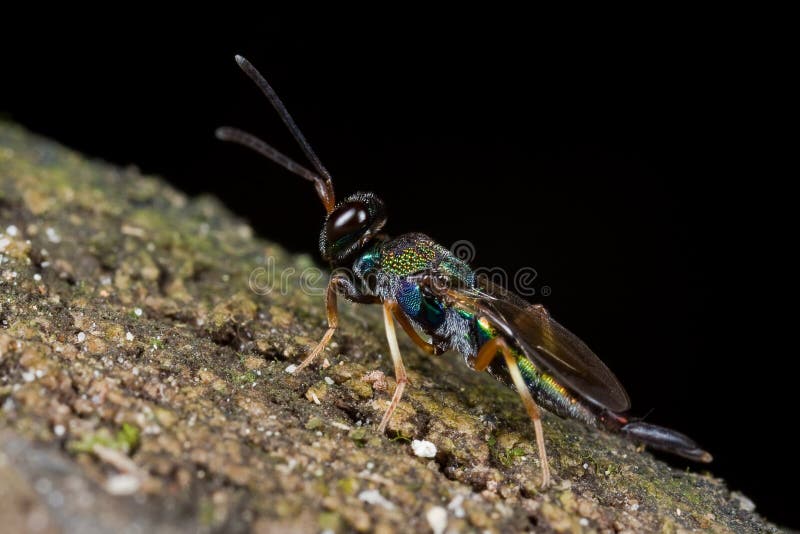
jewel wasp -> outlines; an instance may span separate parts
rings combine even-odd
[[[408,233],[392,239],[381,231],[387,219],[384,203],[373,193],[357,192],[336,203],[331,175],[320,161],[271,86],[245,58],[236,55],[237,64],[251,78],[270,101],[316,171],[300,165],[249,133],[228,126],[216,130],[218,139],[238,143],[256,151],[295,174],[312,182],[327,214],[319,241],[321,256],[334,268],[326,289],[327,329],[319,343],[293,372],[299,372],[313,362],[330,341],[338,326],[337,297],[358,303],[382,305],[385,329],[395,371],[396,389],[377,430],[383,434],[408,382],[394,327],[397,322],[416,345],[433,356],[451,350],[461,353],[467,365],[476,371],[487,371],[500,381],[516,389],[533,423],[542,473],[541,487],[549,486],[550,476],[539,406],[560,416],[577,419],[591,426],[617,432],[661,450],[701,462],[710,462],[713,457],[682,433],[621,415],[631,407],[628,395],[616,377],[587,345],[553,319],[542,305],[530,303],[479,275],[466,263],[423,233]]]

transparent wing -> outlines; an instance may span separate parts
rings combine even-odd
[[[450,287],[438,289],[450,303],[487,318],[502,334],[513,340],[535,365],[590,402],[615,412],[622,412],[630,408],[629,397],[617,378],[584,342],[554,320],[542,306],[532,305],[513,293],[484,279],[479,279],[476,288]]]

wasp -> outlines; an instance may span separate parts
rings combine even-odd
[[[426,235],[412,232],[392,239],[381,231],[387,220],[384,202],[371,192],[357,192],[336,203],[332,179],[271,86],[249,61],[236,55],[238,65],[266,96],[317,172],[298,164],[255,136],[235,128],[223,127],[215,132],[219,139],[244,145],[312,183],[327,213],[319,241],[320,253],[333,269],[326,290],[327,329],[319,342],[293,372],[299,372],[311,364],[328,345],[339,324],[337,305],[339,296],[356,303],[382,305],[385,330],[395,372],[396,388],[377,430],[383,433],[402,397],[408,381],[394,325],[398,324],[416,345],[432,356],[452,350],[462,354],[467,365],[477,372],[487,371],[500,381],[516,389],[533,424],[541,469],[541,486],[546,489],[551,479],[539,406],[559,416],[577,419],[592,427],[620,433],[652,447],[700,462],[711,462],[711,455],[682,433],[622,415],[631,407],[628,395],[618,379],[584,342],[554,320],[542,305],[530,303],[478,274],[464,261]]]

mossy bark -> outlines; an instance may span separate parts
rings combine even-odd
[[[319,364],[294,376],[286,373],[325,331],[322,280],[300,282],[300,274],[314,268],[312,257],[292,255],[255,235],[211,197],[188,198],[156,178],[93,161],[9,124],[0,125],[0,494],[0,524],[38,526],[45,531],[115,529],[134,522],[143,530],[258,531],[428,531],[446,526],[447,531],[713,531],[775,531],[710,473],[678,472],[622,439],[550,416],[545,417],[545,433],[556,484],[544,493],[536,489],[540,476],[531,426],[514,392],[466,368],[458,355],[428,356],[402,343],[411,384],[385,436],[374,430],[395,386],[378,312],[373,307],[342,304],[342,326]],[[410,440],[428,440],[438,448],[434,458],[415,457]],[[284,198],[264,196],[265,209]]]

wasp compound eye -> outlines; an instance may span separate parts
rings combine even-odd
[[[343,238],[348,237],[362,229],[366,226],[369,216],[368,206],[363,202],[351,202],[341,206],[332,213],[326,223],[326,230],[328,238],[331,242],[336,242]]]
[[[320,238],[320,248],[323,258],[338,265],[350,261],[355,261],[354,254],[368,245],[374,234],[382,228],[386,220],[383,204],[376,196],[370,193],[355,193],[347,198],[330,212],[326,220]]]

